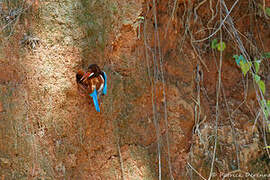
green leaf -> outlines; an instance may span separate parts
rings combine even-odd
[[[262,9],[263,11],[263,7],[262,4],[258,4],[258,7]]]
[[[240,64],[240,59],[238,55],[234,55],[233,57],[235,60],[238,66],[239,64],[240,66],[239,62]]]
[[[235,61],[240,57],[238,55],[234,55],[233,57],[235,60]]]
[[[266,7],[265,10],[266,16],[267,14],[270,18],[270,8],[268,7]],[[259,4],[258,3],[259,8],[263,10],[264,11],[263,5]]]
[[[255,68],[255,72],[258,73],[259,71],[259,69],[261,61],[260,60],[256,60],[254,63]]]
[[[225,43],[221,41],[221,42],[217,44],[217,47],[218,51],[224,51],[225,47],[226,49],[226,44]]]
[[[140,16],[136,19],[140,20],[144,20],[144,17],[142,16]]]
[[[265,94],[265,83],[261,80],[257,82],[258,85],[263,94]]]
[[[245,63],[244,61],[240,61],[240,67],[242,71],[242,72],[244,75],[245,77],[250,68],[250,63]]]
[[[270,100],[267,100],[266,104],[270,109]]]
[[[268,119],[270,108],[270,100],[267,100],[265,109],[266,113],[267,116],[268,114],[267,119]],[[270,123],[268,126],[269,130],[270,128]]]
[[[263,53],[262,57],[265,58],[270,58],[270,52],[267,52]]]
[[[260,104],[261,102],[261,107],[265,116],[266,119],[268,119],[269,114],[267,109],[265,105],[266,105],[266,104],[265,100],[261,100]]]
[[[270,18],[270,8],[268,7],[265,8],[265,12]]]
[[[211,43],[211,47],[212,49],[216,49],[217,47],[218,42],[217,39],[213,39]]]
[[[265,148],[270,148],[270,146],[266,146]]]
[[[260,80],[261,78],[259,75],[255,74],[254,77],[254,78],[257,84]]]

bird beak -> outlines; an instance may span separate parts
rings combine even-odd
[[[88,72],[84,74],[83,77],[79,80],[81,81],[86,78],[89,78],[95,74],[93,73],[89,74],[89,72]]]
[[[89,78],[94,75],[93,71],[88,77]]]

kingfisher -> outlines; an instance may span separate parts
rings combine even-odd
[[[100,112],[99,104],[98,103],[98,99],[100,95],[106,95],[107,93],[107,77],[105,72],[103,71],[101,71],[100,67],[96,64],[90,64],[86,71],[80,70],[76,73],[76,80],[78,87],[79,93],[84,96],[87,95],[89,95],[93,100],[94,105],[97,112]]]

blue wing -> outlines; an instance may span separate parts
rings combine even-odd
[[[97,93],[96,89],[93,91],[94,92],[89,95],[92,97],[97,113],[98,112],[100,112],[100,108],[99,107]]]
[[[104,86],[102,92],[102,94],[106,95],[107,91],[107,77],[105,72],[103,72],[104,82]]]

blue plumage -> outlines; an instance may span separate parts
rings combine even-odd
[[[92,98],[97,112],[100,112],[100,110],[98,102],[98,98],[96,89],[94,89],[93,93],[90,94],[90,95]]]
[[[99,106],[98,99],[100,95],[106,95],[107,93],[107,77],[105,72],[101,70],[97,64],[90,64],[86,72],[82,70],[79,70],[76,74],[76,83],[77,81],[79,91],[83,92],[87,92],[87,93],[93,100],[94,105],[97,112],[100,112],[100,108]]]
[[[103,70],[102,74],[103,73],[104,82],[104,86],[102,92],[102,94],[106,95],[107,91],[107,77],[105,72]]]
[[[90,94],[89,94],[92,98],[97,112],[100,112],[100,110],[98,102],[98,97],[99,95],[96,89],[94,89],[94,91]],[[102,72],[102,76],[104,79],[104,86],[102,90],[102,94],[105,95],[106,95],[107,91],[107,77],[105,72]]]

